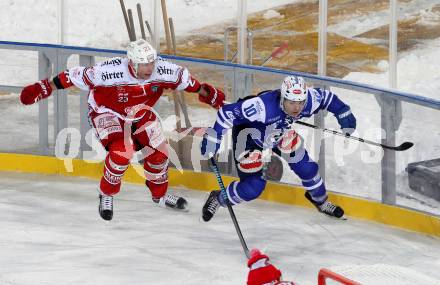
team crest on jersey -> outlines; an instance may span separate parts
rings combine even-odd
[[[151,89],[153,93],[157,93],[159,88],[159,86],[155,85],[154,84],[151,88]]]

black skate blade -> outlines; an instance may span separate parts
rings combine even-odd
[[[346,216],[345,215],[341,217],[338,218],[338,217],[326,215],[327,216],[332,219],[345,221],[348,220]]]
[[[188,205],[185,205],[185,208],[181,209],[181,208],[174,207],[164,206],[166,207],[162,207],[158,206],[161,208],[162,208],[175,212],[181,212],[185,213],[189,212],[189,208]]]
[[[170,208],[171,210],[180,212],[187,213],[190,211],[188,205],[186,204],[184,208],[180,209],[182,208]]]
[[[158,207],[164,209],[180,212],[185,212],[183,213],[189,212],[188,201],[185,200],[184,205],[183,203],[183,208],[175,207],[170,206],[166,204],[162,205],[161,205],[153,199],[153,204]]]
[[[342,216],[338,218],[338,217],[330,215],[324,213],[319,211],[320,214],[324,215],[324,216],[334,220],[338,220],[345,221],[349,219],[345,216],[345,214]]]
[[[167,206],[163,207],[158,206],[161,208],[162,208],[176,212],[181,212],[185,213],[189,212],[189,208],[187,203],[186,202],[185,208],[181,209],[183,208],[171,207]]]

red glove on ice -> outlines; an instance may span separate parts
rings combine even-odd
[[[52,88],[49,83],[48,79],[44,79],[33,84],[25,87],[23,89],[20,96],[20,100],[22,104],[27,105],[33,104],[41,100],[50,96],[52,92]]]
[[[202,83],[202,88],[206,90],[208,94],[206,97],[199,94],[199,101],[209,104],[215,108],[218,109],[222,107],[224,105],[225,95],[222,91],[206,83]]]
[[[250,253],[251,257],[248,261],[248,266],[250,269],[248,276],[247,285],[261,285],[272,282],[276,281],[280,281],[281,275],[281,271],[276,268],[276,267],[269,263],[269,259],[267,255],[263,254],[257,249],[253,249]]]

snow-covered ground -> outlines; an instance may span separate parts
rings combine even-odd
[[[390,12],[388,9],[382,10],[367,14],[361,13],[362,9],[355,15],[349,19],[337,23],[328,27],[328,32],[334,32],[347,37],[353,37],[384,25],[388,25],[390,20]],[[416,0],[414,1],[399,1],[397,5],[397,15],[400,20],[420,16],[418,23],[425,25],[430,25],[431,23],[440,21],[440,18],[438,14],[432,13],[432,8],[439,2],[434,0]]]
[[[115,0],[110,1],[86,0],[64,0],[64,44],[73,45],[112,48],[120,48],[126,45],[128,38],[123,16],[121,10],[119,1]],[[41,43],[59,43],[59,12],[61,0],[1,0],[2,8],[0,12],[0,40],[36,42]],[[166,0],[168,16],[173,18],[175,30],[177,36],[189,35],[195,29],[235,19],[237,15],[237,1],[229,0]],[[144,21],[147,20],[154,30],[154,2],[160,3],[162,1],[151,1],[125,0],[126,9],[132,9],[138,36],[140,32],[137,15],[136,4],[141,2]],[[300,0],[254,0],[247,3],[249,13],[256,12],[281,5],[290,3],[305,2]],[[162,17],[161,13],[158,18],[161,24],[160,28],[163,32]]]

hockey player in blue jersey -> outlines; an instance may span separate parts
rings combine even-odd
[[[344,133],[352,134],[356,127],[356,120],[349,106],[343,102],[331,91],[317,88],[307,88],[305,81],[302,77],[288,76],[283,81],[280,89],[262,92],[256,96],[250,96],[239,100],[235,103],[225,105],[218,111],[217,120],[212,128],[208,128],[201,144],[201,154],[207,158],[214,156],[219,149],[222,137],[227,130],[232,128],[233,152],[238,174],[240,180],[233,182],[226,187],[226,194],[217,190],[211,192],[203,207],[202,214],[204,221],[209,221],[220,206],[226,207],[227,203],[234,205],[253,200],[260,196],[266,185],[266,181],[263,176],[262,150],[268,148],[287,161],[290,168],[301,180],[306,191],[305,196],[319,211],[330,216],[339,218],[343,216],[344,212],[342,208],[328,201],[325,185],[319,173],[318,164],[310,158],[303,145],[302,139],[291,126],[295,121],[305,117],[310,117],[322,110],[327,110],[334,114]]]

